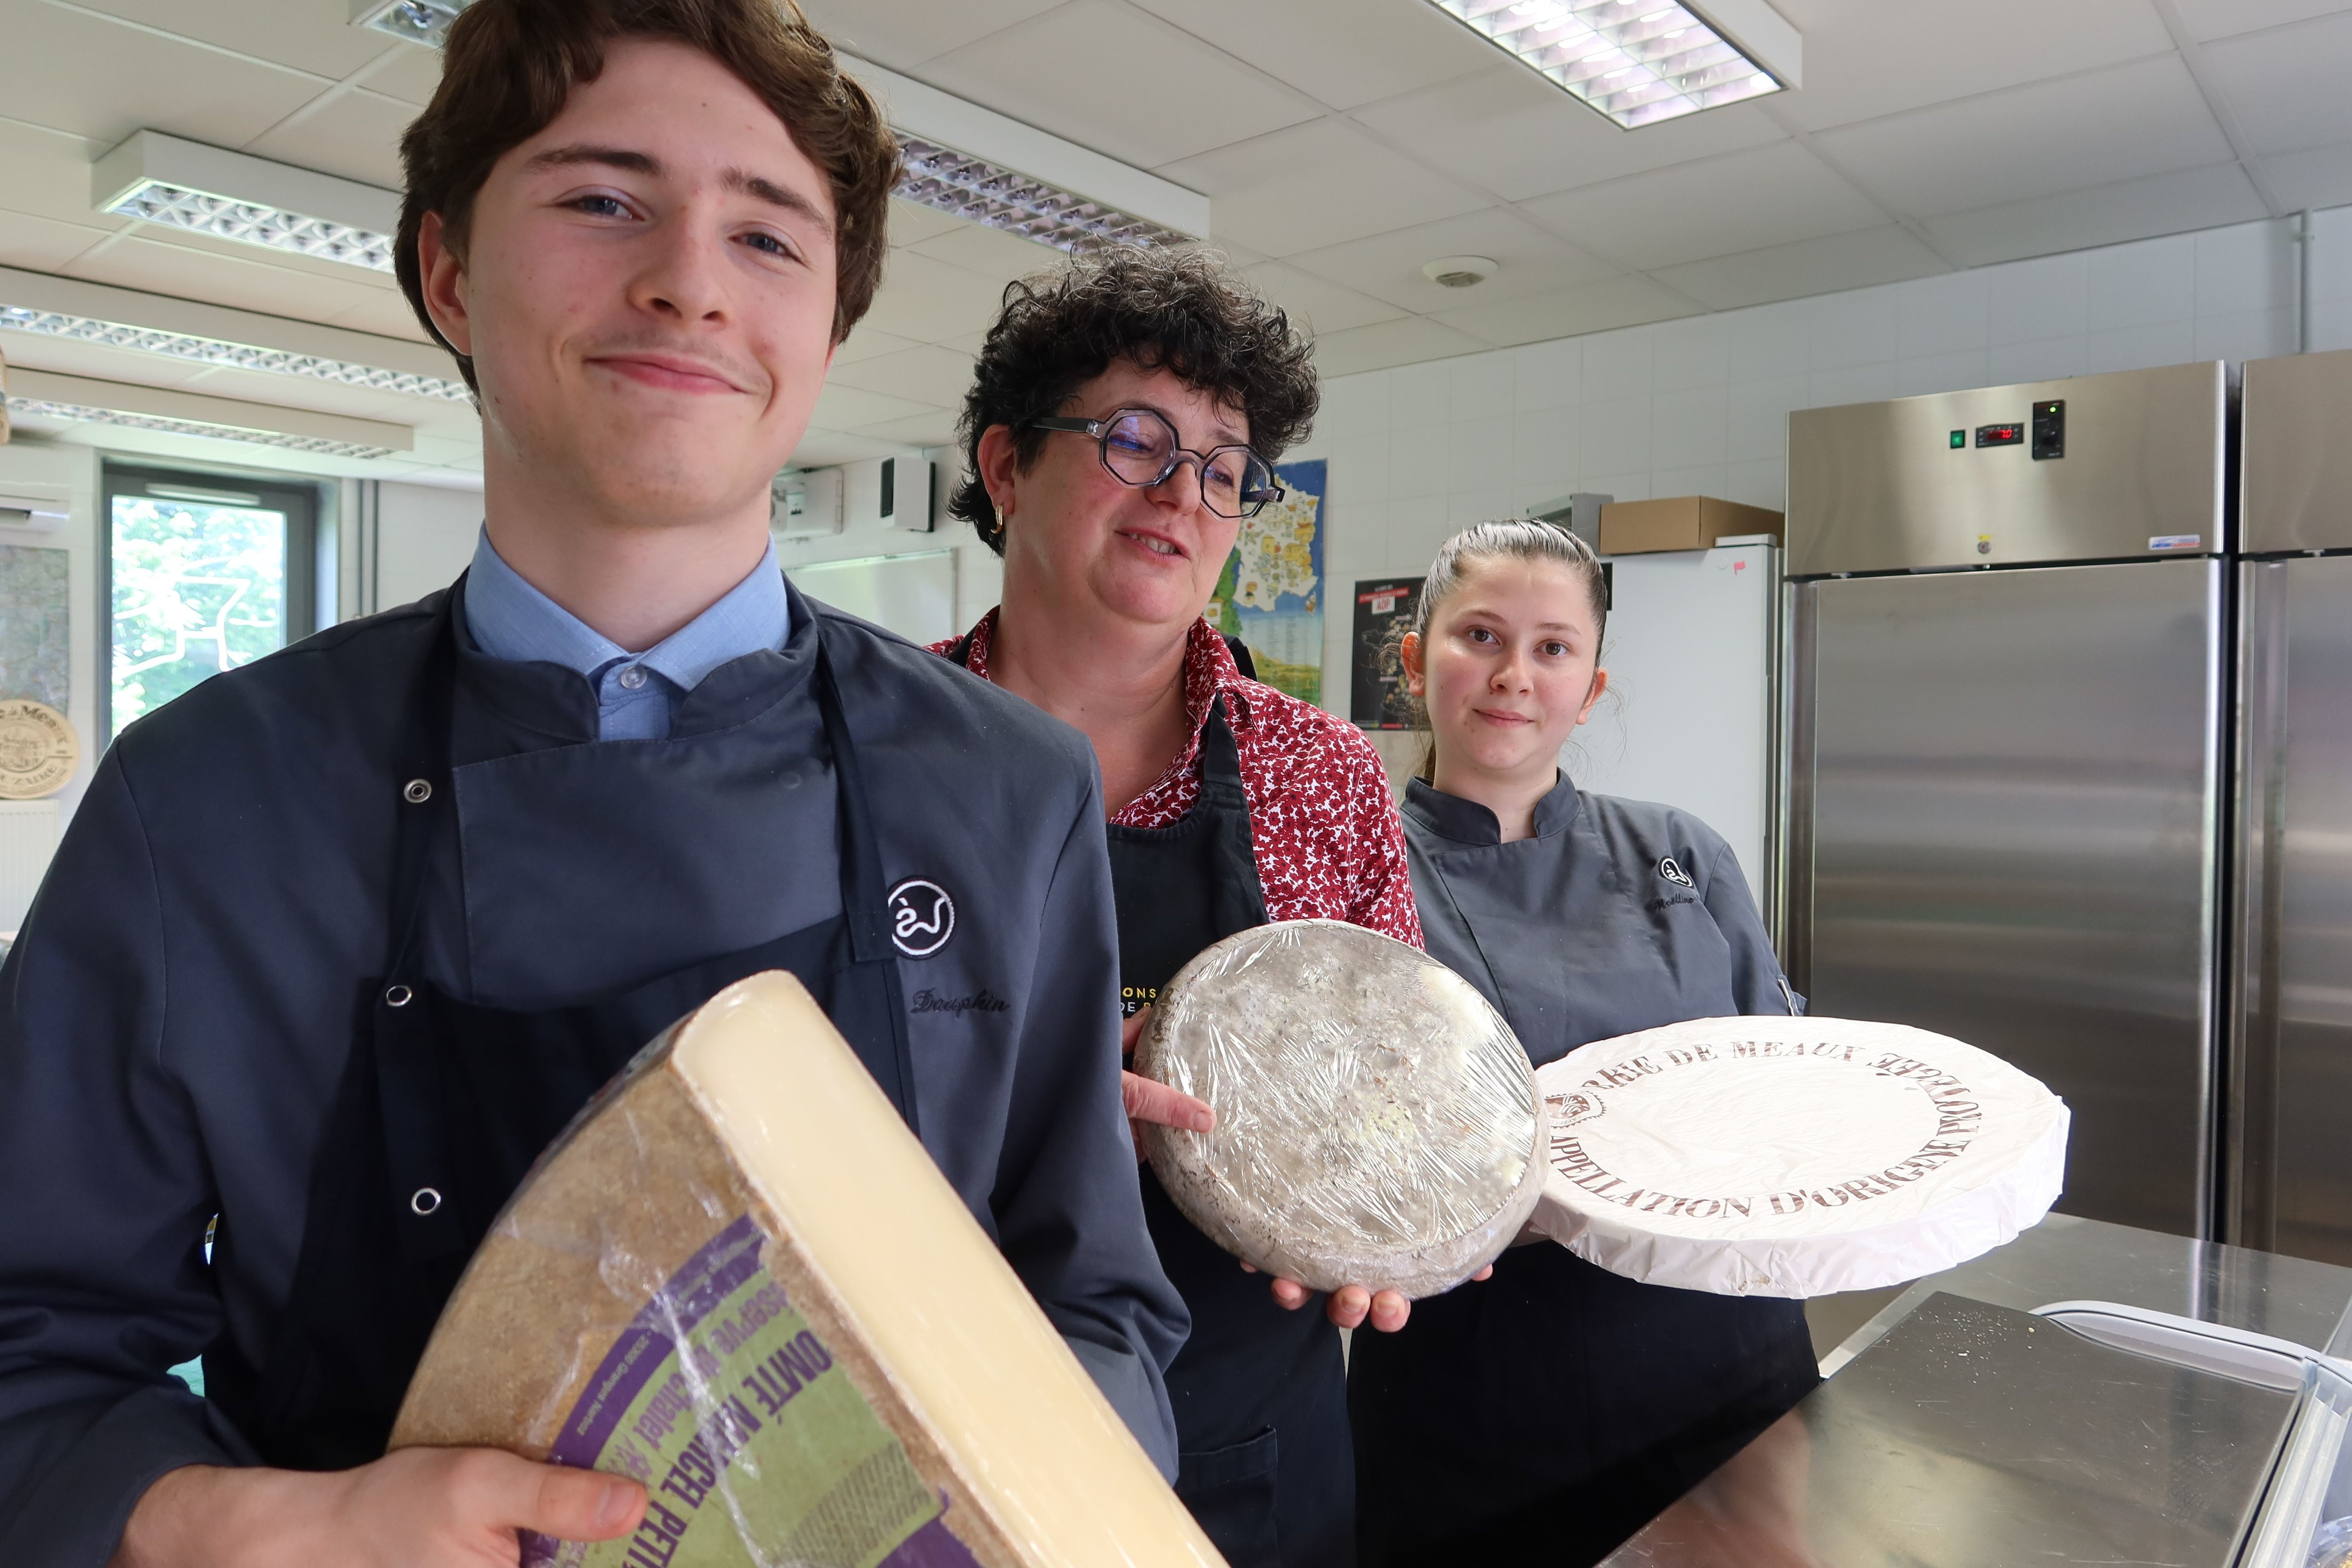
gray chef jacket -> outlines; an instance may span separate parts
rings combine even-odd
[[[1531,837],[1506,844],[1493,811],[1414,779],[1402,808],[1413,884],[1429,952],[1472,982],[1512,1025],[1535,1066],[1591,1041],[1694,1018],[1790,1012],[1802,1000],[1783,991],[1782,973],[1733,852],[1723,838],[1693,816],[1666,805],[1578,792],[1564,773],[1536,807]]]
[[[171,1468],[248,1461],[242,1436],[166,1371],[229,1334],[251,1365],[264,1365],[297,1267],[309,1183],[352,1041],[358,985],[386,960],[400,718],[427,650],[438,596],[335,629],[202,685],[129,728],[103,758],[0,974],[0,1563],[100,1568],[141,1492]],[[922,877],[953,900],[952,936],[933,954],[899,961],[923,1143],[1162,1470],[1173,1471],[1174,1430],[1161,1378],[1189,1324],[1149,1241],[1118,1085],[1117,944],[1097,768],[1082,735],[915,646],[794,595],[785,646],[723,663],[678,701],[667,740],[598,742],[596,693],[574,669],[488,658],[460,628],[452,741],[457,827],[437,848],[424,904],[426,977],[451,995],[525,1007],[607,993],[837,915],[835,789],[810,680],[821,618],[880,837],[886,886]],[[635,789],[583,788],[601,769],[540,765],[581,746],[657,748]],[[736,725],[786,702],[798,717],[781,752],[729,745]],[[691,774],[697,811],[666,809],[663,781]],[[202,1241],[216,1213],[237,1244],[208,1265]]]

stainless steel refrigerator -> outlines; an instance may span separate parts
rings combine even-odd
[[[2249,363],[2243,369],[2237,773],[2230,1108],[2223,1204],[2227,1240],[2340,1264],[2352,1264],[2352,1140],[2345,1132],[2352,1105],[2352,351]]]
[[[1818,1014],[1909,1022],[1988,1048],[2050,1084],[2074,1110],[2064,1212],[2202,1237],[2213,1220],[2229,645],[2224,526],[2229,389],[2216,362],[1801,412],[1790,416],[1783,749],[1777,895],[1784,958]]]

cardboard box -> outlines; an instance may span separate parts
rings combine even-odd
[[[1600,553],[1609,555],[1706,549],[1721,538],[1769,533],[1778,540],[1784,539],[1782,512],[1706,497],[1696,496],[1612,503],[1601,508]]]

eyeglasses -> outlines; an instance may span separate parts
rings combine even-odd
[[[1181,464],[1191,460],[1197,468],[1202,501],[1213,513],[1231,519],[1251,519],[1268,503],[1282,500],[1286,494],[1266,461],[1244,445],[1223,446],[1203,454],[1181,447],[1177,431],[1163,416],[1150,409],[1120,409],[1100,420],[1069,417],[1038,417],[1028,422],[1032,429],[1082,434],[1097,438],[1102,465],[1112,476],[1129,487],[1150,489],[1168,481]]]

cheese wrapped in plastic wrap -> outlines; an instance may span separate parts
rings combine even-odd
[[[1906,1026],[1832,1018],[1740,1016],[1689,1021],[1591,1044],[1537,1070],[1551,1121],[1549,1183],[1532,1226],[1601,1268],[1648,1283],[1726,1294],[1800,1298],[1894,1285],[1945,1270],[2006,1242],[2043,1216],[2063,1188],[2069,1108],[2042,1084],[1992,1055],[1957,1040]]]
[[[1492,1259],[1520,1230],[1543,1187],[1544,1117],[1528,1061],[1507,1024],[1467,982],[1416,948],[1352,924],[1321,920],[1272,924],[1240,932],[1204,950],[1161,991],[1135,1070],[1208,1102],[1218,1118],[1211,1133],[1150,1127],[1145,1143],[1155,1173],[1177,1206],[1208,1236],[1251,1265],[1324,1291],[1351,1283],[1421,1297],[1448,1289]]]

